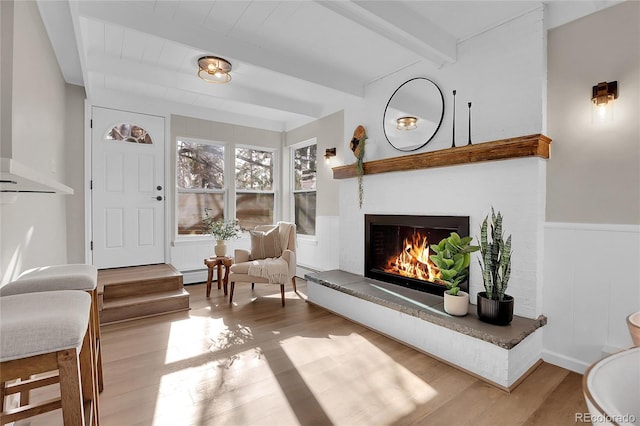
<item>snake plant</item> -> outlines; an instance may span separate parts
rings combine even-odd
[[[481,226],[480,247],[481,256],[478,260],[482,271],[483,280],[487,298],[497,300],[503,300],[510,276],[511,268],[511,234],[505,241],[502,227],[503,217],[499,211],[496,215],[492,206],[491,217],[490,222],[488,216],[485,218]]]

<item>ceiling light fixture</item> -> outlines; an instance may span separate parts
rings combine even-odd
[[[397,122],[397,126],[396,126],[398,130],[412,130],[417,128],[417,118],[412,116],[404,116],[406,117],[401,117],[396,120]]]
[[[221,84],[229,82],[231,79],[230,73],[232,66],[230,62],[222,58],[214,56],[205,56],[198,59],[198,67],[199,65],[198,77],[207,82],[212,83],[219,83]]]

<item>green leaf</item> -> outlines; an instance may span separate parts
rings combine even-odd
[[[464,255],[460,254],[456,254],[454,257],[454,264],[452,269],[459,271],[462,269],[464,262]]]

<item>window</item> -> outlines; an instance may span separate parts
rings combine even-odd
[[[152,139],[145,129],[139,126],[125,123],[120,123],[112,128],[107,134],[105,139],[144,144],[151,144],[153,143]]]
[[[312,143],[308,143],[294,147],[292,155],[294,176],[293,201],[295,221],[297,228],[297,233],[301,235],[315,235],[316,217],[316,158],[317,146],[314,139]]]
[[[177,139],[177,179],[178,201],[177,211],[178,235],[203,234],[205,229],[201,223],[205,208],[210,209],[209,215],[223,219],[225,210],[225,184],[224,180],[225,166],[225,149],[223,145],[185,139]]]
[[[274,224],[274,206],[275,202],[274,185],[274,152],[248,148],[237,148],[235,156],[236,211],[236,217],[243,229],[251,229],[258,225]]]

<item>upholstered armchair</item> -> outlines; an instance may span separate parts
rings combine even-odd
[[[284,222],[279,222],[275,225],[261,225],[250,231],[251,241],[251,250],[245,250],[239,249],[235,250],[235,263],[231,266],[229,278],[230,286],[230,293],[229,302],[232,303],[234,292],[235,283],[251,283],[253,289],[255,283],[266,283],[280,285],[282,301],[282,306],[285,306],[285,286],[288,282],[292,283],[294,291],[297,291],[295,279],[296,265],[296,228],[295,224]]]

